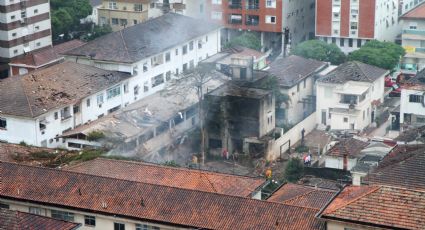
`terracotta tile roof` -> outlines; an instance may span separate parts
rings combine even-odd
[[[349,81],[372,82],[376,81],[380,77],[388,73],[388,71],[375,66],[370,65],[366,64],[356,61],[350,61],[342,64],[318,80],[319,82],[343,84]]]
[[[309,59],[294,55],[288,56],[290,57],[276,59],[275,61],[270,64],[270,68],[267,71],[271,73],[272,75],[276,76],[278,80],[280,85],[284,87],[290,87],[294,86],[306,78],[310,76],[321,69],[325,68],[327,65],[325,62]]]
[[[24,65],[33,66],[38,68],[48,64],[55,61],[59,61],[62,57],[61,54],[65,52],[78,47],[86,43],[82,41],[76,39],[70,41],[38,50],[27,54],[22,57],[15,59],[10,62],[10,65]]]
[[[2,185],[0,197],[6,199],[13,199],[27,202],[42,203],[53,206],[58,205],[70,209],[75,209],[107,215],[113,215],[121,217],[171,225],[209,229],[218,229],[222,230],[231,229],[254,229],[258,230],[283,229],[297,230],[302,229],[324,229],[324,222],[315,218],[316,210],[312,209],[234,196],[184,189],[97,176],[67,171],[20,165],[10,163],[0,162]]]
[[[400,17],[403,19],[424,19],[425,17],[425,3],[421,3],[414,8],[407,12],[403,15]]]
[[[182,168],[169,167],[139,162],[135,162],[97,158],[97,159],[79,164],[65,169],[71,171],[94,175],[114,178],[159,185],[210,192],[215,192],[228,195],[248,197],[258,188],[265,183],[265,179],[232,175],[226,174]]]
[[[79,228],[80,224],[59,220],[53,219],[48,217],[31,214],[18,211],[14,211],[0,208],[0,230],[21,230],[25,229],[30,230],[46,230],[50,229],[61,230],[73,230]]]
[[[266,200],[276,202],[315,209],[319,210],[327,204],[332,198],[332,197],[336,195],[337,191],[325,189],[311,187],[302,185],[292,184],[285,184]]]
[[[35,71],[25,75],[11,77],[0,80],[0,91],[3,95],[0,98],[0,114],[4,114],[28,117],[36,117],[43,114],[52,109],[57,109],[76,102],[90,95],[114,85],[130,77],[128,74],[104,70],[91,66],[69,62],[64,62],[59,64]]]
[[[323,219],[330,219],[347,222],[355,223],[363,225],[373,225],[377,227],[390,228],[413,229],[422,229],[425,225],[425,194],[425,190],[411,190],[403,188],[390,187],[386,186],[349,186],[344,189],[324,210],[320,215]]]
[[[359,157],[360,154],[363,149],[368,146],[368,143],[358,139],[354,138],[350,138],[348,139],[344,139],[339,142],[329,149],[326,155],[333,156],[341,157],[345,155],[349,157],[354,158]]]
[[[380,163],[364,180],[371,185],[386,185],[410,188],[413,189],[425,189],[425,148],[422,146],[417,147],[413,146],[406,147],[402,146],[398,147],[385,157]]]
[[[93,59],[107,61],[125,63],[133,63],[157,54],[181,44],[186,43],[193,39],[209,33],[221,27],[215,24],[174,13],[169,13],[164,15],[113,33],[108,34],[89,42],[82,46],[67,52],[66,55],[75,56],[82,56],[86,57],[91,56]]]

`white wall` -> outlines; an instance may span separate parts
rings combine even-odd
[[[401,27],[399,23],[398,16],[398,12],[399,2],[396,0],[376,0],[375,25],[375,39],[382,41],[387,41],[394,42],[396,37],[401,33]],[[387,26],[387,21],[388,23],[389,26]]]
[[[406,89],[402,89],[400,100],[400,124],[402,124],[405,122],[404,119],[404,114],[412,114],[421,116],[425,116],[425,106],[422,104],[424,103],[409,102],[409,95],[418,95],[422,97],[422,100],[425,100],[424,95],[425,91],[421,90]]]
[[[0,129],[0,140],[9,142],[14,143],[20,143],[21,141],[25,141],[25,143],[32,145],[38,145],[37,134],[36,136],[37,129],[35,120],[30,119],[21,117],[16,117],[4,115],[0,114],[0,118],[6,119],[7,125],[6,129]]]
[[[325,162],[325,166],[326,168],[343,169],[344,166],[343,157],[338,157],[328,156],[324,156],[326,157]],[[357,159],[353,158],[348,158],[347,161],[347,170],[351,170],[356,164],[357,163]]]

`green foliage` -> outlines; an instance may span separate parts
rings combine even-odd
[[[48,151],[42,151],[38,152],[34,152],[30,154],[32,158],[39,159],[54,159],[57,155],[57,154],[46,152]]]
[[[304,166],[301,160],[302,159],[295,158],[291,158],[289,161],[285,170],[285,179],[288,181],[293,183],[296,182],[303,176],[304,172]]]
[[[25,147],[29,146],[28,145],[25,141],[22,141],[18,144]]]
[[[163,163],[164,166],[176,167],[180,167],[180,165],[178,164],[173,160],[169,161],[165,161],[167,162]]]
[[[321,61],[329,62],[334,65],[338,65],[346,61],[346,57],[344,53],[334,44],[327,44],[326,42],[318,40],[308,40],[297,45],[291,52],[291,54],[301,56],[307,58],[315,59]]]
[[[295,150],[296,152],[301,153],[308,152],[309,150],[310,149],[306,146],[304,145],[300,145],[296,147]]]
[[[90,141],[96,141],[105,137],[104,133],[100,131],[96,131],[96,130],[91,132],[87,135],[87,139]]]
[[[288,105],[290,102],[290,97],[286,94],[281,93],[280,88],[280,86],[277,77],[273,76],[268,76],[270,77],[266,77],[265,80],[261,81],[259,88],[270,90],[272,90],[274,95],[275,95],[276,105],[277,108],[279,108],[282,103],[284,103]]]
[[[241,46],[257,50],[261,50],[261,41],[254,33],[246,32],[241,35],[237,37],[234,38],[226,44],[225,45],[226,48],[238,46]]]
[[[385,69],[392,70],[396,67],[399,62],[401,57],[405,55],[405,50],[400,46],[394,43],[390,42],[383,42],[375,40],[368,42],[358,50],[354,51],[355,52],[350,53],[348,57],[350,61],[358,61]]]
[[[110,25],[105,25],[101,26],[95,25],[94,24],[93,31],[82,36],[82,39],[86,41],[90,41],[95,39],[99,37],[107,34],[112,32],[112,29]]]
[[[78,29],[80,25],[80,19],[85,18],[92,13],[92,8],[88,0],[50,0],[51,10],[51,17],[53,36],[55,38],[61,34],[67,34],[72,31]]]
[[[95,159],[99,157],[103,154],[104,154],[104,151],[100,149],[91,149],[87,150],[83,150],[82,153],[72,158],[71,161],[87,161]]]

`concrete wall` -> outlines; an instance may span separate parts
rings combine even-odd
[[[272,147],[270,149],[272,150],[267,154],[266,159],[269,160],[274,160],[278,158],[286,152],[289,148],[289,141],[292,148],[296,142],[297,142],[301,140],[302,136],[301,132],[304,128],[305,132],[305,136],[306,135],[316,128],[316,113],[314,113],[299,123],[282,135],[279,139],[275,140]]]
[[[326,156],[325,163],[325,167],[328,168],[343,169],[344,167],[343,157],[340,157]],[[348,158],[347,163],[347,170],[351,170],[357,163],[357,159],[352,158]]]
[[[51,210],[55,210],[69,212],[74,214],[74,222],[82,224],[79,230],[114,230],[114,223],[121,223],[125,224],[125,230],[136,230],[136,224],[145,224],[158,227],[162,230],[179,230],[184,228],[175,227],[156,224],[143,221],[139,221],[131,219],[116,217],[113,215],[106,215],[95,213],[85,212],[69,209],[58,208],[53,206],[48,206],[25,202],[20,202],[2,199],[0,199],[0,203],[9,204],[11,210],[15,210],[23,212],[29,212],[29,207],[36,207],[41,209],[41,215],[51,217]],[[85,225],[84,218],[85,215],[94,216],[96,219],[96,226],[89,226]]]
[[[142,11],[134,11],[134,4],[136,4],[132,2],[128,2],[116,1],[117,9],[109,9],[109,1],[103,1],[103,5],[98,8],[99,25],[109,24],[112,27],[113,31],[117,31],[129,26],[132,26],[139,23],[146,21],[148,18],[148,11],[150,8],[149,4],[140,2],[142,5]],[[121,25],[120,19],[128,20],[126,26]],[[118,19],[118,24],[113,24],[111,18]]]
[[[406,89],[402,89],[400,100],[400,124],[402,124],[405,122],[404,118],[404,114],[413,114],[417,116],[425,116],[425,106],[422,104],[424,103],[409,102],[409,95],[418,95],[422,97],[422,100],[424,100],[424,94],[425,92],[420,90]],[[412,123],[415,123],[415,120],[413,120],[413,115],[412,117]]]

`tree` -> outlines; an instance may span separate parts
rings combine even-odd
[[[304,167],[302,162],[301,159],[297,158],[291,158],[288,162],[287,166],[285,170],[285,179],[288,181],[293,183],[296,182],[303,176],[304,172]]]
[[[53,34],[54,38],[61,34],[68,34],[73,31],[80,29],[80,20],[86,17],[92,13],[92,8],[88,0],[50,0],[51,10],[51,17]]]
[[[207,86],[206,84],[214,79],[217,80],[224,80],[215,70],[215,65],[211,64],[200,64],[196,67],[188,70],[179,75],[174,79],[170,81],[168,87],[163,91],[166,93],[172,93],[176,96],[180,96],[185,97],[189,95],[191,90],[195,90],[197,97],[197,101],[200,131],[201,138],[200,139],[200,148],[202,159],[202,163],[204,165],[206,148],[205,144],[206,132],[204,125],[205,116],[204,95],[205,91],[206,93]]]
[[[383,42],[375,40],[368,42],[358,50],[351,52],[348,57],[350,61],[358,61],[385,69],[392,70],[396,67],[399,62],[401,57],[405,55],[405,50],[400,46],[394,43],[390,42]]]
[[[86,34],[81,37],[82,40],[89,41],[93,40],[99,37],[112,32],[112,29],[110,25],[101,25],[103,26],[94,25],[92,32]]]
[[[241,46],[257,50],[261,50],[261,42],[259,38],[254,34],[252,33],[246,32],[241,35],[232,39],[231,41],[226,44],[225,45],[226,48],[238,46]]]
[[[346,55],[334,44],[329,44],[323,41],[317,40],[308,40],[297,45],[291,52],[291,54],[301,56],[307,58],[315,59],[321,61],[329,62],[334,65],[338,65],[346,61]]]

